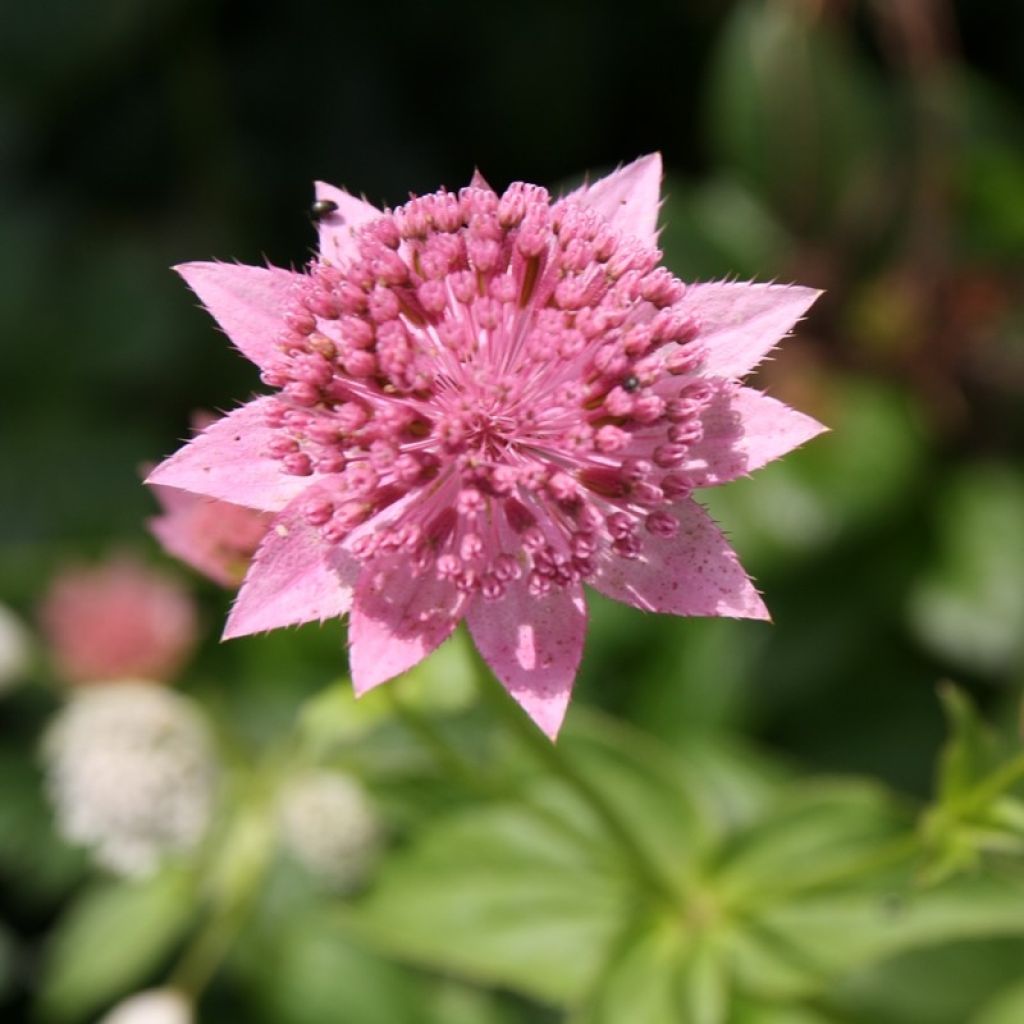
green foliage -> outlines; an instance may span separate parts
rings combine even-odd
[[[970,1024],[1018,1024],[1024,1017],[1024,981],[1017,981],[1000,992],[989,1001],[971,1020]]]
[[[707,121],[716,154],[792,225],[807,231],[822,232],[852,225],[872,202],[872,192],[887,164],[886,113],[869,70],[844,40],[813,19],[812,8],[796,3],[764,3],[747,0],[734,6],[719,42],[710,81]]]
[[[84,891],[67,911],[52,937],[39,994],[40,1013],[45,1020],[58,1022],[86,1020],[104,1004],[146,983],[179,940],[195,914],[193,874],[180,868],[172,867],[147,880],[135,882],[97,882]]]
[[[937,555],[918,587],[910,607],[911,621],[924,643],[962,667],[994,675],[1020,665],[1024,656],[1024,505],[1024,479],[1018,471],[996,464],[979,464],[954,473],[934,500]]]

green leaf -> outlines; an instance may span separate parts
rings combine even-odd
[[[404,969],[356,946],[336,915],[325,908],[307,908],[282,915],[272,934],[267,932],[236,963],[247,989],[256,992],[267,1019],[279,1024],[321,1024],[325,1021],[342,1020],[368,1024],[420,1024],[428,1019],[421,1014],[422,985]]]
[[[703,780],[693,772],[688,774],[685,762],[656,740],[610,717],[578,713],[559,741],[562,756],[574,760],[578,769],[602,794],[637,841],[670,877],[685,878],[702,845],[710,841],[711,816],[702,814],[698,796]],[[579,805],[576,794],[568,795]]]
[[[12,896],[28,904],[51,906],[59,899],[80,879],[85,864],[81,851],[70,847],[55,834],[52,822],[52,812],[43,798],[41,780],[32,756],[28,750],[16,749],[13,745],[0,753],[0,775],[3,779],[4,797],[0,804],[0,874],[8,879],[17,879],[17,886],[12,888]]]
[[[913,594],[909,610],[911,622],[922,641],[936,653],[969,669],[995,674],[1003,673],[1020,664],[1024,653],[1024,503],[1024,477],[1004,465],[973,465],[961,470],[934,502],[938,529],[938,556],[931,571],[923,578]]]
[[[761,933],[760,963],[750,956],[736,961],[743,969],[745,986],[761,995],[775,998],[811,995],[827,989],[837,977],[863,965],[915,949],[925,948],[956,940],[1024,935],[1024,886],[1014,881],[980,878],[960,878],[930,890],[893,889],[876,885],[796,899],[758,914],[753,924]]]
[[[840,1024],[839,1020],[820,1011],[788,1003],[777,1005],[745,1000],[737,1000],[729,1020],[729,1024]]]
[[[793,784],[764,819],[734,837],[719,855],[713,874],[715,892],[729,905],[743,911],[752,905],[761,906],[808,888],[834,886],[848,880],[848,875],[881,854],[909,830],[911,819],[882,788],[866,782],[815,780]]]
[[[666,198],[662,219],[665,226],[659,238],[659,245],[664,251],[666,264],[683,279],[704,279],[734,277],[767,279],[773,276],[793,258],[794,240],[778,222],[758,196],[732,177],[723,175],[689,188],[680,180],[666,182]]]
[[[916,1024],[963,1024],[974,1019],[973,1015],[993,994],[1020,977],[1020,965],[1024,956],[1024,939],[1002,938],[993,940],[973,940],[954,942],[910,951],[852,972],[837,983],[828,994],[829,1004],[845,1012],[844,1019],[859,1022],[912,1022]]]
[[[999,993],[991,1000],[970,1020],[970,1024],[1020,1024],[1024,1019],[1024,981],[1020,981],[1011,985]]]
[[[794,559],[811,557],[842,538],[861,533],[890,517],[910,495],[924,464],[924,446],[920,428],[905,395],[877,382],[847,376],[830,380],[822,387],[822,418],[832,431],[748,478],[702,492],[702,500],[725,527],[755,573],[784,568],[791,572]]]
[[[390,708],[385,695],[378,689],[357,700],[349,679],[342,679],[323,689],[308,700],[300,709],[298,729],[301,742],[314,758],[324,757],[336,747],[361,739],[390,717]]]
[[[634,1024],[678,1024],[682,1021],[690,1023],[685,1011],[684,974],[688,943],[678,922],[663,919],[655,923],[644,921],[638,928],[629,932],[605,970],[601,972],[598,985],[586,1008],[579,1016],[579,1024],[615,1024],[627,1020]]]
[[[370,895],[348,913],[349,925],[383,952],[487,984],[502,984],[549,1002],[575,1002],[593,984],[610,944],[632,911],[633,887],[600,832],[587,836],[526,808],[495,806],[472,810],[439,822],[419,837],[413,847],[393,855],[383,866]]]
[[[980,718],[972,701],[966,693],[952,684],[947,683],[940,688],[939,695],[946,717],[950,735],[940,755],[936,788],[940,803],[955,801],[966,793],[994,767],[997,761],[995,737]]]
[[[44,971],[39,998],[40,1013],[45,1020],[72,1021],[87,1018],[104,1004],[144,983],[185,931],[194,913],[192,875],[174,866],[145,881],[97,883],[84,892],[69,909],[55,928]]]
[[[723,30],[711,73],[708,116],[712,144],[727,166],[775,208],[788,223],[805,230],[825,231],[841,222],[861,230],[878,222],[878,187],[885,162],[884,114],[876,81],[843,37],[831,31],[807,4],[745,2],[734,6]]]
[[[414,707],[433,713],[451,713],[465,710],[476,701],[477,693],[475,675],[477,670],[465,638],[459,637],[445,642],[429,656],[403,675],[391,685],[397,686],[400,698]]]
[[[14,981],[16,970],[17,951],[14,938],[9,930],[0,923],[0,1006],[4,1002]]]

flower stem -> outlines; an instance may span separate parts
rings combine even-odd
[[[194,1002],[198,1000],[228,953],[236,937],[244,924],[247,908],[234,907],[229,913],[214,913],[185,951],[172,973],[169,986],[187,994]]]
[[[493,788],[481,774],[478,768],[457,749],[431,719],[412,707],[397,694],[395,686],[386,688],[393,711],[405,727],[416,736],[431,753],[442,770],[448,772],[472,791],[493,795]]]
[[[681,884],[674,881],[665,874],[647,850],[639,843],[629,825],[624,821],[615,807],[562,749],[544,735],[500,684],[467,635],[463,639],[471,648],[477,679],[482,696],[513,730],[537,759],[574,791],[582,799],[631,863],[637,875],[649,891],[678,907],[685,899]]]
[[[966,814],[983,808],[1024,777],[1024,754],[1019,754],[1002,765],[966,793],[957,805],[957,809]]]
[[[272,812],[268,793],[263,790],[264,779],[258,778],[239,808],[209,850],[204,871],[206,885],[210,894],[208,916],[185,949],[170,976],[169,984],[197,1001],[230,951],[245,924],[262,889],[272,852]]]

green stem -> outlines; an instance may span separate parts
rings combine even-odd
[[[185,949],[170,976],[169,985],[189,995],[197,1001],[230,951],[260,894],[272,853],[271,802],[272,790],[266,791],[266,778],[258,776],[249,781],[252,789],[223,831],[216,837],[207,854],[205,869],[206,880],[211,889],[208,916]]]
[[[189,995],[193,1002],[198,1000],[229,952],[244,923],[249,906],[237,906],[226,912],[214,911],[210,918],[187,948],[171,974],[169,986]]]
[[[472,791],[493,795],[493,787],[482,777],[478,767],[466,758],[448,739],[432,720],[407,704],[398,694],[395,686],[389,686],[386,691],[393,710],[404,726],[418,738],[431,753],[443,771],[449,772]]]
[[[638,876],[649,890],[676,907],[684,902],[685,896],[679,884],[667,877],[648,852],[636,839],[631,828],[605,796],[557,745],[545,736],[499,683],[469,638],[465,635],[464,640],[471,647],[479,688],[483,697],[515,732],[532,754],[581,797],[633,866]]]
[[[987,805],[1003,792],[1024,777],[1024,754],[1019,754],[996,770],[965,794],[962,800],[955,805],[957,810],[965,815]]]

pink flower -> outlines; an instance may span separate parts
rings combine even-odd
[[[103,564],[67,568],[54,579],[40,609],[40,620],[57,673],[68,683],[113,682],[138,679],[162,682],[170,681],[193,650],[197,637],[196,611],[189,594],[179,584],[128,555],[121,555]]]
[[[162,515],[149,519],[149,529],[168,553],[225,588],[237,587],[244,578],[254,554],[270,526],[273,515],[174,488],[155,486],[155,491],[164,511]]]
[[[543,188],[516,182],[499,196],[479,176],[457,194],[440,191],[385,213],[331,185],[318,184],[321,254],[304,273],[211,263],[186,264],[178,270],[239,349],[259,366],[272,395],[256,398],[212,426],[156,469],[148,480],[277,514],[229,615],[226,637],[350,613],[350,662],[355,689],[361,694],[425,658],[465,618],[478,649],[513,696],[552,738],[560,727],[583,648],[586,620],[583,584],[647,611],[768,618],[764,604],[721,533],[691,495],[752,471],[821,432],[819,423],[738,382],[793,326],[819,294],[808,288],[742,283],[684,284],[659,265],[655,244],[661,159],[652,154],[554,203]]]
[[[154,486],[154,490],[164,513],[147,521],[149,529],[167,552],[223,587],[238,587],[244,577],[254,554],[271,524],[273,515],[171,487]],[[216,423],[216,417],[207,413],[193,415],[193,428],[198,432]]]

